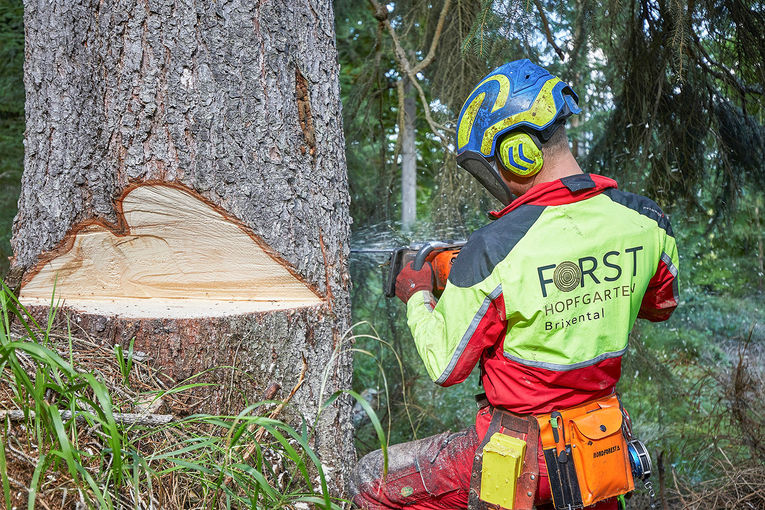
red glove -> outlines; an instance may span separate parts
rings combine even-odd
[[[433,288],[433,271],[430,263],[426,262],[419,271],[412,269],[412,261],[401,270],[396,279],[395,290],[395,294],[406,304],[413,294],[419,291],[424,290],[432,292]]]

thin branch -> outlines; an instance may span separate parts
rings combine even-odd
[[[534,0],[534,3],[540,16],[543,26],[546,38],[549,44],[551,45],[562,61],[565,61],[566,59],[565,55],[561,48],[556,44],[552,35],[546,14],[539,0]]]
[[[167,424],[174,420],[175,416],[169,415],[134,413],[112,413],[116,423],[127,425],[159,426]],[[13,421],[24,421],[26,417],[24,411],[18,410],[0,410],[0,420],[7,418]],[[60,413],[62,421],[69,421],[72,417],[71,411],[64,411]],[[78,422],[86,422],[85,417],[80,414],[75,414],[74,419]],[[35,411],[29,411],[28,415],[30,419],[35,419]]]
[[[434,59],[436,50],[438,45],[445,21],[447,13],[450,7],[451,0],[445,0],[444,5],[441,11],[428,54],[426,56],[421,62],[416,65],[413,71],[416,74],[426,68],[432,61]]]
[[[307,362],[303,356],[303,367],[298,381],[286,399],[283,400],[269,415],[269,419],[275,419],[290,401],[301,386],[305,380],[305,376],[308,366]],[[261,426],[255,433],[254,441],[248,448],[243,455],[241,461],[242,464],[246,463],[247,461],[256,450],[265,432],[265,428]],[[226,488],[233,478],[230,473],[224,480],[222,487]],[[248,428],[248,433],[254,429],[255,425],[251,424]],[[272,386],[266,391],[271,391]],[[274,391],[278,390],[277,387]]]
[[[308,367],[307,362],[304,357],[302,358],[303,366],[298,381],[291,391],[287,398],[282,401],[269,415],[269,419],[275,419],[291,400],[305,381],[305,377]],[[262,439],[265,430],[264,426],[260,428],[255,434],[254,440],[259,443]],[[254,450],[252,446],[249,453],[243,457],[243,461],[247,460]]]
[[[431,129],[442,141],[447,146],[448,141],[441,131],[445,131],[455,133],[454,130],[435,122],[432,117],[430,108],[423,90],[416,78],[413,83],[418,92],[418,94],[423,105],[426,119]]]
[[[376,0],[369,0],[375,11],[375,18],[385,26],[394,44],[396,59],[403,72],[411,81],[417,90],[425,113],[426,120],[432,132],[439,137],[444,147],[448,147],[448,141],[441,131],[452,131],[434,122],[432,117],[430,108],[427,99],[416,75],[413,71],[408,59],[395,31],[389,21],[387,9],[379,4]],[[399,104],[403,101],[402,97],[399,101]]]
[[[763,90],[743,84],[734,74],[730,69],[712,59],[701,43],[697,34],[692,29],[693,38],[696,46],[700,52],[703,58],[697,60],[698,64],[715,77],[724,82],[726,82],[739,90],[742,94],[754,94],[763,95]],[[704,60],[704,59],[716,67],[724,72],[717,71],[711,68]]]

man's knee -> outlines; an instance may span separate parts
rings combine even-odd
[[[383,470],[383,459],[382,450],[377,450],[366,455],[360,459],[352,471],[348,491],[351,499],[355,501],[357,497],[363,490],[363,488],[371,488],[377,480],[381,478]]]
[[[383,480],[383,458],[382,451],[378,450],[367,455],[359,461],[351,476],[349,492],[356,505],[371,510],[408,507],[416,508],[418,504],[432,508],[439,508],[438,499],[448,493],[460,492],[466,494],[468,489],[473,456],[478,440],[475,428],[453,434],[446,433],[415,441],[391,446],[388,450],[388,472]]]

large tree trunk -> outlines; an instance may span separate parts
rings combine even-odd
[[[307,361],[306,379],[290,404],[311,421],[332,391],[351,385],[351,358],[341,341],[349,325],[348,272],[349,213],[332,8],[329,1],[85,0],[25,0],[27,120],[25,170],[13,237],[14,267],[26,270],[20,298],[35,307],[55,289],[73,323],[107,343],[126,343],[135,336],[135,349],[146,352],[177,381],[212,367],[235,366],[210,372],[209,378],[221,384],[201,411],[235,410],[244,400],[257,401],[272,383],[280,384],[282,399],[295,386]],[[322,413],[316,444],[325,465],[342,475],[353,457],[349,408],[337,404]]]

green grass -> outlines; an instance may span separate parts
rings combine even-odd
[[[112,357],[112,380],[105,379],[102,370],[85,371],[71,334],[57,337],[52,331],[54,308],[44,323],[35,322],[5,286],[0,293],[0,401],[5,409],[14,408],[23,412],[22,422],[4,421],[0,446],[0,475],[6,507],[18,506],[20,493],[26,493],[27,508],[37,508],[40,499],[61,501],[65,494],[78,498],[89,508],[174,508],[294,508],[298,504],[327,509],[340,508],[344,502],[332,494],[318,455],[311,448],[313,423],[291,424],[263,415],[279,402],[256,402],[232,416],[197,414],[174,420],[164,426],[150,427],[121,422],[119,410],[130,403],[115,400],[113,389],[121,396],[132,394],[142,401],[172,398],[176,394],[202,385],[191,383],[167,390],[157,389],[139,394],[127,384],[141,363],[134,360],[132,341],[128,351],[103,349],[103,354]],[[351,390],[329,395],[325,407],[346,392],[360,402],[371,418],[380,444],[385,444],[384,430],[369,404]]]

